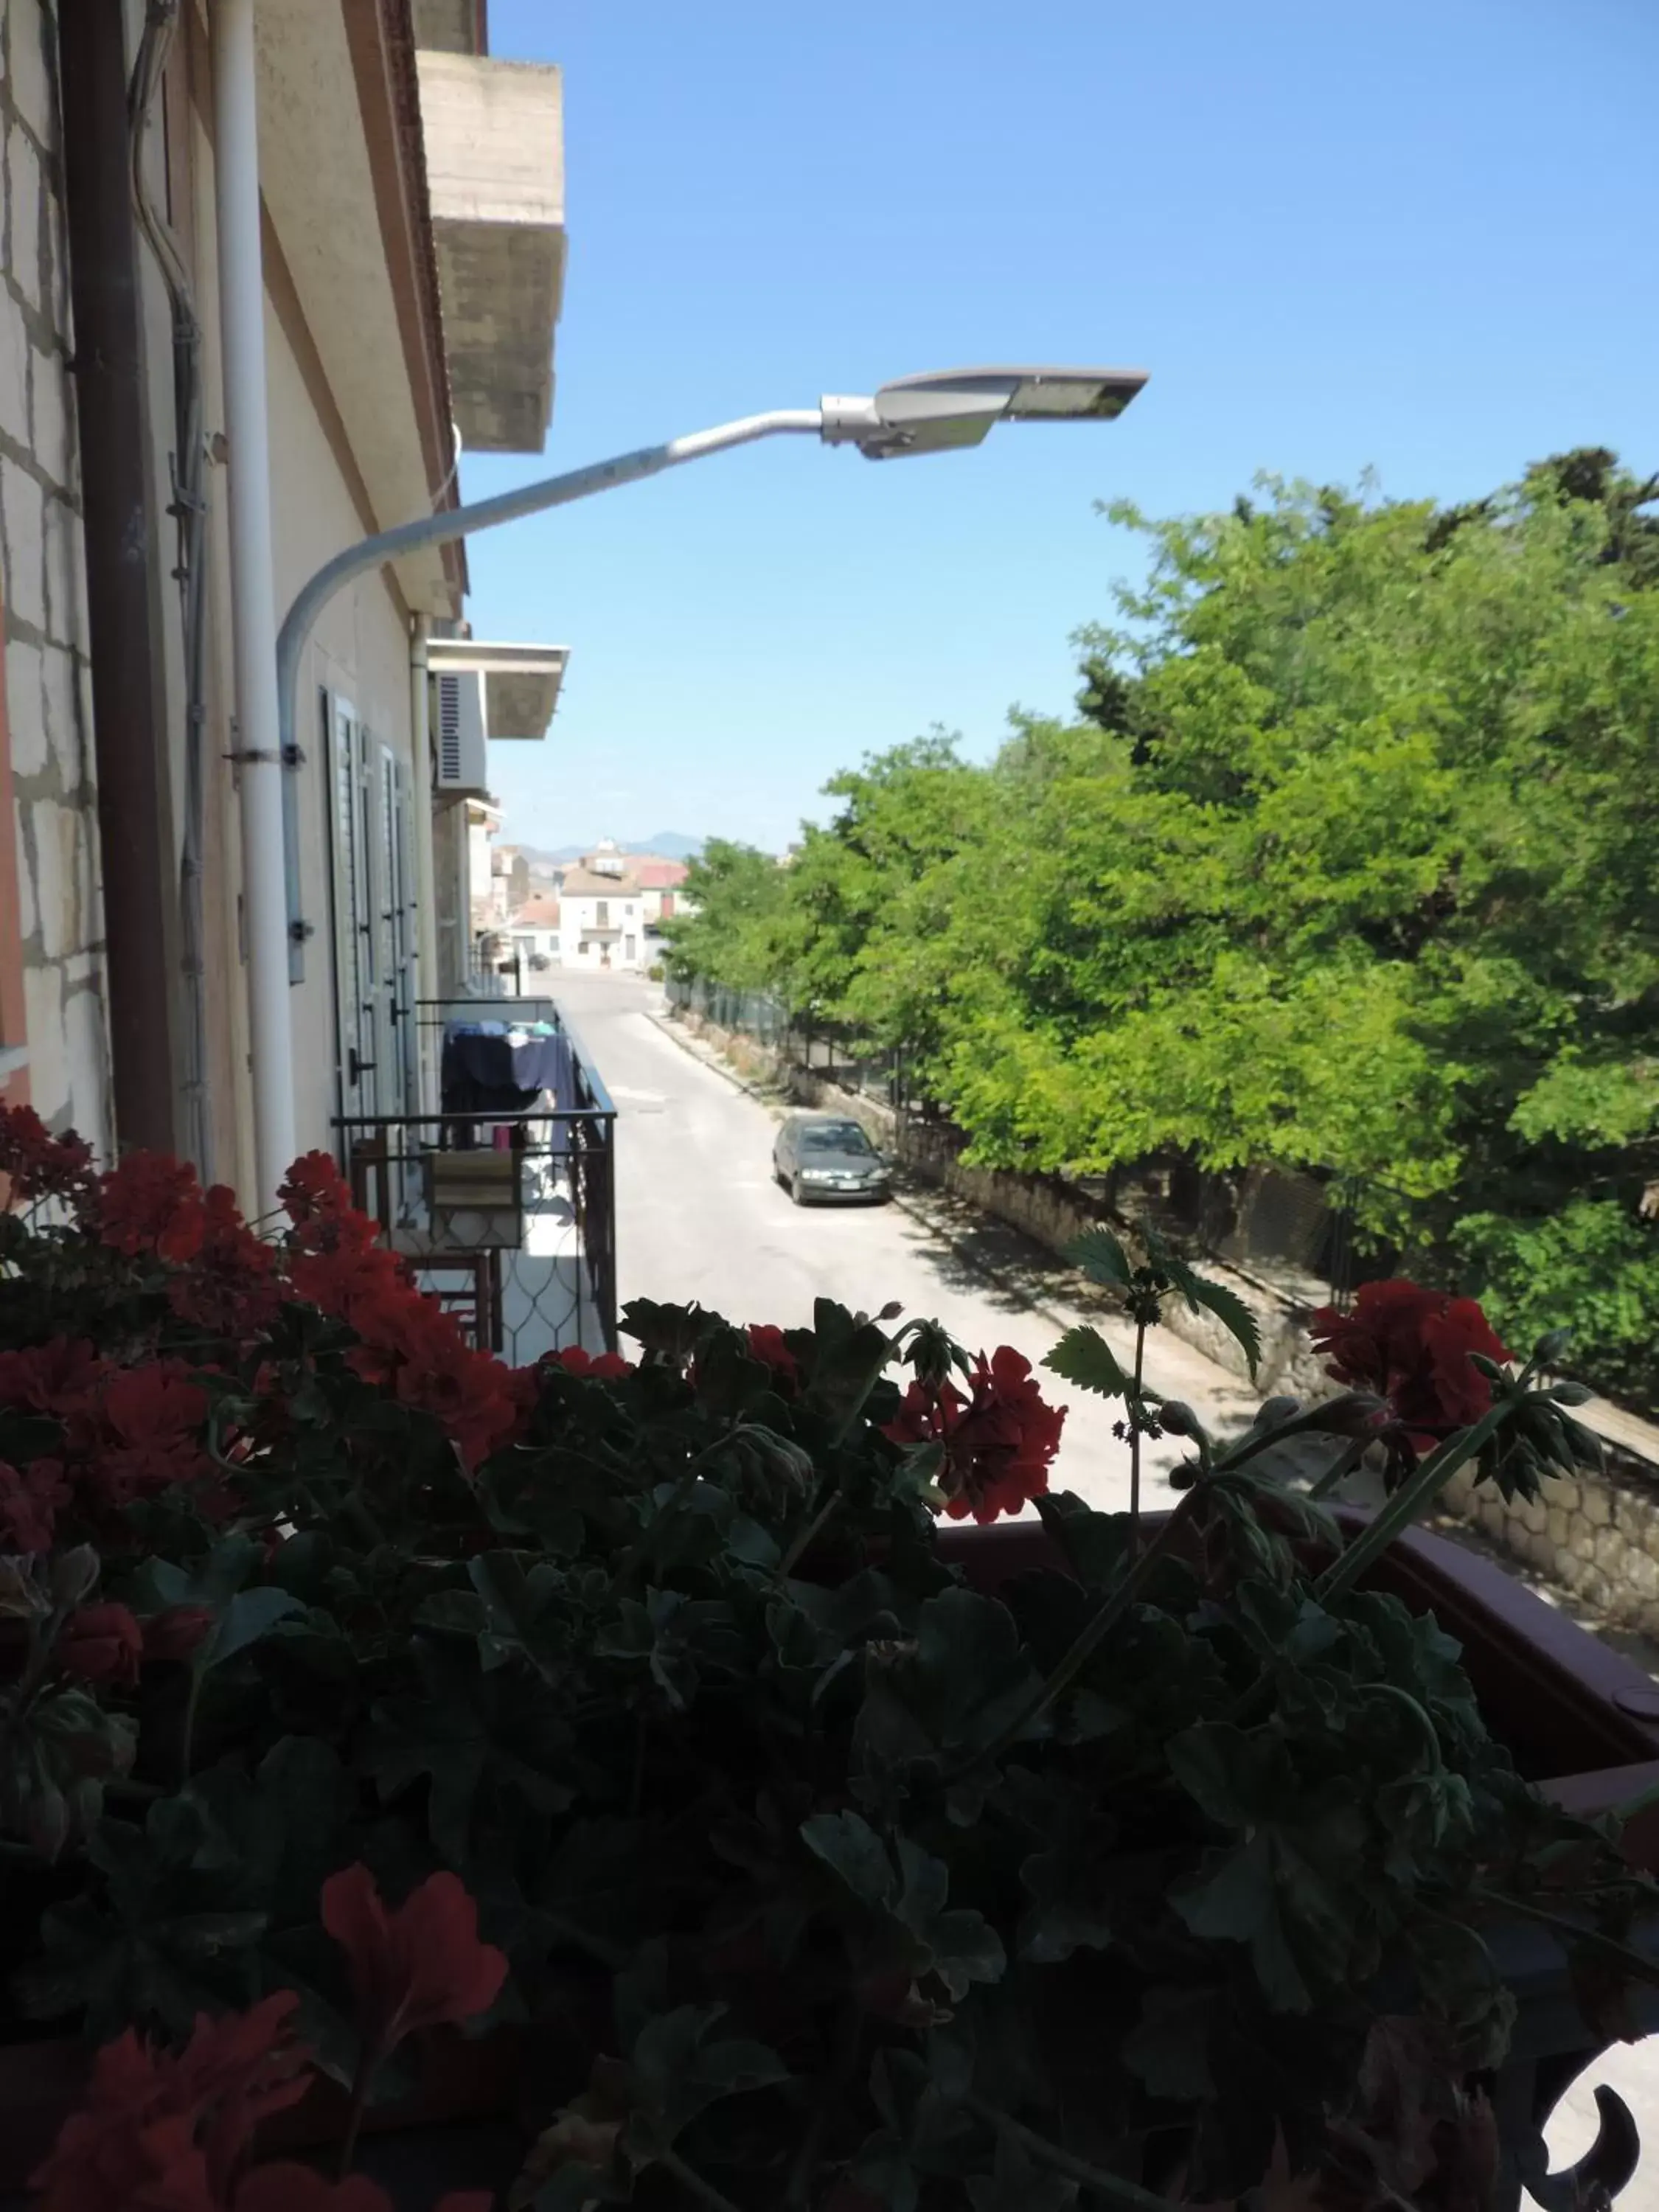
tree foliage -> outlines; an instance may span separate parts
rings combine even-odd
[[[1084,633],[1083,720],[1072,725],[1020,717],[998,759],[979,769],[938,737],[873,759],[830,786],[842,809],[780,879],[769,927],[772,980],[796,1003],[917,1048],[934,1093],[969,1132],[980,1161],[1030,1170],[1099,1173],[1167,1147],[1215,1169],[1266,1160],[1355,1178],[1418,1253],[1491,1288],[1500,1321],[1530,1325],[1529,1257],[1545,1225],[1587,1288],[1579,1320],[1604,1333],[1613,1302],[1620,1349],[1606,1370],[1627,1388],[1658,1388],[1659,1241],[1641,1200],[1659,1171],[1659,524],[1649,511],[1657,489],[1592,448],[1554,458],[1490,498],[1453,508],[1270,479],[1227,514],[1156,521],[1126,504],[1109,511],[1151,542],[1147,580],[1118,591],[1116,620]],[[726,974],[726,934],[712,912],[696,963]]]

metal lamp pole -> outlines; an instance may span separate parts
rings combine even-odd
[[[757,414],[587,466],[483,501],[427,515],[351,545],[319,568],[294,599],[275,645],[280,759],[289,761],[295,741],[298,675],[306,643],[321,609],[349,580],[387,561],[649,477],[678,465],[770,436],[812,434],[832,444],[854,444],[870,459],[884,459],[978,444],[997,420],[1110,420],[1123,410],[1146,380],[1141,371],[996,368],[939,373],[897,380],[868,398],[826,398],[818,407]],[[255,1085],[256,1146],[262,1202],[268,1203],[289,1166],[293,1089],[286,927],[274,927],[268,911],[250,943],[251,993],[266,1018],[254,1022],[261,1049],[281,1063],[259,1069]],[[280,869],[283,833],[282,812],[265,807],[256,831]],[[261,1109],[272,1097],[286,1097],[287,1113]]]

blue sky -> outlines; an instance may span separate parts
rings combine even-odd
[[[1658,172],[1651,132],[1659,15],[1651,0],[1113,0],[1062,9],[939,0],[848,9],[748,0],[489,0],[492,52],[564,66],[569,266],[547,455],[465,462],[467,497],[763,408],[805,404],[921,369],[1005,359],[1142,366],[1152,380],[1121,422],[1105,428],[1004,427],[975,452],[881,465],[802,440],[777,441],[471,540],[472,617],[479,635],[569,644],[567,694],[547,744],[492,749],[510,836],[545,847],[678,830],[784,846],[836,768],[941,723],[982,757],[999,743],[1011,705],[1065,713],[1077,688],[1070,633],[1109,611],[1111,580],[1139,568],[1137,544],[1094,514],[1094,500],[1125,493],[1156,513],[1224,506],[1259,469],[1348,483],[1371,465],[1389,493],[1451,498],[1488,489],[1551,449],[1606,442],[1645,469],[1659,465]]]

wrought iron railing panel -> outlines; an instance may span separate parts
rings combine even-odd
[[[379,1224],[383,1241],[406,1259],[417,1279],[462,1319],[473,1340],[520,1365],[559,1349],[615,1350],[617,1337],[614,1156],[615,1109],[605,1087],[550,999],[453,999],[418,1001],[417,1022],[430,1032],[470,1019],[545,1024],[568,1040],[571,1094],[539,1110],[441,1108],[424,1114],[345,1115],[336,1120],[338,1159],[358,1206]]]

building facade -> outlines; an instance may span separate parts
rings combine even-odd
[[[636,971],[646,964],[643,896],[637,878],[629,872],[623,855],[605,848],[566,871],[560,892],[562,963],[567,968]]]
[[[467,776],[444,774],[441,641],[465,638],[465,555],[459,542],[363,574],[322,608],[301,653],[294,750],[281,764],[242,739],[257,724],[235,640],[252,605],[268,637],[306,579],[344,547],[410,517],[455,503],[460,450],[538,451],[548,425],[564,254],[559,72],[489,58],[472,0],[10,0],[0,15],[5,220],[0,227],[0,588],[5,625],[4,733],[15,835],[0,872],[0,1076],[54,1125],[77,1127],[104,1153],[138,1142],[193,1158],[205,1174],[254,1194],[258,1042],[273,1012],[256,994],[246,856],[266,790],[280,792],[287,931],[285,1004],[295,1146],[330,1148],[339,1116],[415,1111],[423,1083],[420,1008],[441,994],[440,916],[466,933]],[[237,280],[258,267],[264,342],[255,379],[233,348]],[[475,679],[507,701],[539,682],[518,660]],[[260,381],[262,438],[228,435]],[[234,228],[238,207],[258,210],[252,242]],[[263,562],[246,554],[263,514]]]

